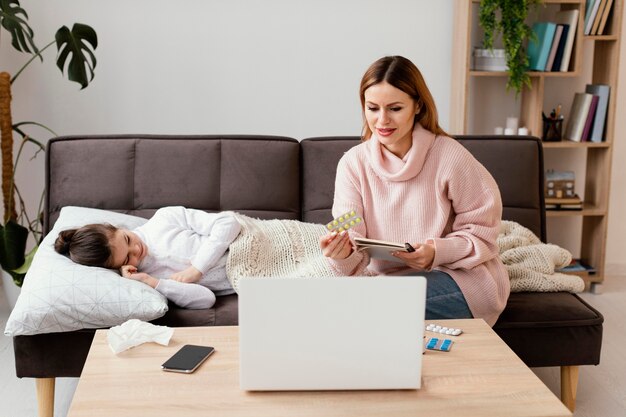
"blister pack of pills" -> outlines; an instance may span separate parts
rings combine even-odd
[[[443,351],[447,352],[450,351],[452,346],[454,342],[450,339],[429,338],[426,342],[425,349]]]
[[[429,331],[442,334],[449,335],[458,336],[463,332],[462,329],[456,328],[450,328],[432,323],[426,326],[426,330]]]
[[[327,224],[326,227],[329,232],[335,232],[339,233],[345,230],[348,230],[363,222],[363,219],[357,214],[355,209],[336,218]]]

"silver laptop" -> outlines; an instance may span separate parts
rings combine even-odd
[[[349,390],[382,389],[420,389],[426,291],[426,280],[423,276],[398,277],[270,278],[247,278],[239,282],[240,385],[243,390]]]

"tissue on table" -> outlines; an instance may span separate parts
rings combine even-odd
[[[148,342],[154,342],[162,345],[167,346],[174,330],[168,327],[155,325],[136,319],[131,319],[120,325],[110,328],[107,333],[108,344],[114,353],[117,354],[132,347]]]

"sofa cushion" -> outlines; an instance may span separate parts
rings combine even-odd
[[[13,338],[16,375],[19,378],[25,377],[40,378],[63,377],[79,377],[83,369],[96,329],[84,329],[79,331],[38,334],[25,336],[17,336]]]
[[[322,137],[305,139],[301,142],[302,152],[302,220],[306,222],[324,224],[333,219],[331,210],[334,193],[336,171],[338,162],[345,152],[361,142],[358,137]]]
[[[164,316],[153,321],[154,324],[163,325],[171,327],[214,326],[230,326],[238,324],[238,298],[236,294],[217,297],[214,306],[210,309],[205,309],[195,310],[180,308],[171,303],[168,311]]]
[[[300,219],[300,146],[298,141],[292,138],[269,136],[226,135],[222,136],[104,135],[78,137],[62,137],[51,139],[48,143],[47,207],[44,216],[44,231],[50,230],[63,206],[92,207],[117,211],[148,218],[158,209],[165,206],[179,205],[211,212],[233,210],[253,217],[289,219]]]
[[[598,364],[600,359],[603,317],[600,313],[575,294],[564,292],[555,293],[511,293],[505,309],[494,326],[494,330],[527,365],[532,367],[551,366]]]

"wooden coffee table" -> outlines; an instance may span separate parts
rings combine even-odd
[[[436,323],[463,329],[464,333],[456,338],[451,352],[426,351],[423,363],[423,382],[421,390],[277,392],[247,392],[239,389],[238,327],[212,327],[176,328],[168,347],[152,344],[144,344],[115,356],[106,343],[106,330],[97,331],[71,405],[68,416],[133,416],[278,416],[413,416],[422,415],[445,416],[572,416],[570,412],[559,400],[482,320],[443,320]],[[160,365],[184,344],[211,345],[217,350],[194,374],[180,374],[161,371]],[[421,350],[416,345],[416,355]]]

